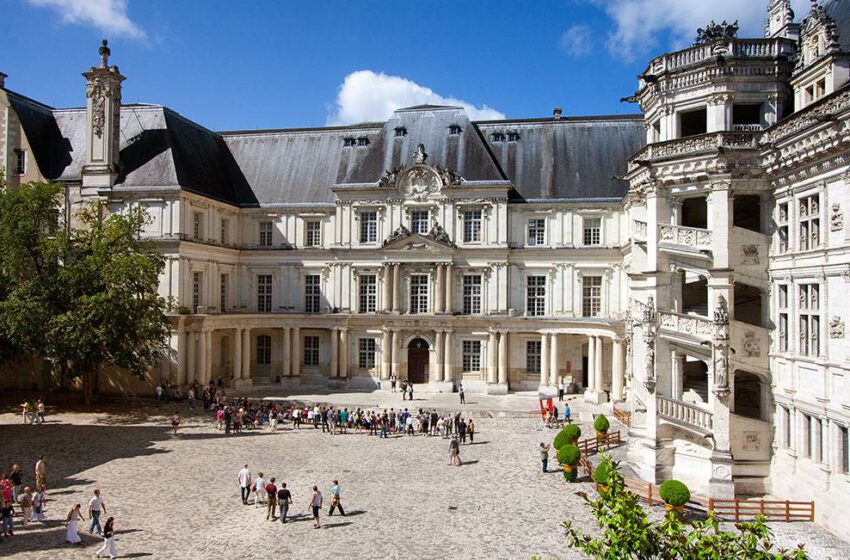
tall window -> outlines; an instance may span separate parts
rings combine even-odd
[[[220,312],[225,312],[228,307],[228,298],[229,274],[220,274]]]
[[[531,374],[538,374],[541,372],[542,346],[542,342],[539,340],[531,340],[526,342],[526,373]]]
[[[793,449],[794,445],[794,427],[792,421],[793,417],[790,410],[784,406],[780,408],[781,414],[782,426],[784,431],[783,436],[783,443],[785,448]]]
[[[320,308],[321,289],[320,284],[320,275],[307,275],[305,278],[305,313],[320,313]]]
[[[229,230],[229,219],[221,219],[220,224],[220,244],[224,245],[228,244],[229,240],[228,230]]]
[[[303,364],[306,366],[319,366],[319,336],[304,336],[303,357]]]
[[[202,239],[203,235],[203,214],[200,212],[193,212],[193,237],[196,241]]]
[[[360,338],[359,340],[358,365],[360,369],[371,369],[375,367],[376,359],[375,361],[376,351],[376,342],[374,338]]]
[[[260,335],[257,337],[256,354],[256,363],[259,365],[271,365],[271,336],[267,335]]]
[[[15,150],[16,160],[15,167],[17,175],[23,175],[26,171],[26,150]]]
[[[428,275],[416,274],[410,276],[410,313],[415,314],[423,314],[428,312]]]
[[[788,285],[779,285],[777,297],[778,299],[777,305],[778,309],[779,329],[779,339],[778,343],[780,352],[785,352],[789,350],[789,320],[788,297]]]
[[[799,286],[800,292],[800,299],[799,320],[800,354],[806,356],[817,356],[819,353],[819,332],[820,324],[819,301],[819,284],[808,284]]]
[[[463,212],[463,239],[465,243],[480,242],[481,240],[481,234],[482,214],[481,210],[471,210]]]
[[[823,439],[822,436],[823,424],[821,418],[812,418],[812,434],[811,438],[814,443],[813,446],[813,459],[817,462],[823,462],[823,447],[822,443]]]
[[[305,246],[310,247],[316,247],[321,245],[321,222],[317,221],[308,221],[306,224]]]
[[[426,235],[429,230],[429,211],[418,210],[416,211],[412,211],[410,215],[410,232],[417,234]]]
[[[848,437],[848,426],[838,426],[839,438],[839,461],[838,468],[841,473],[846,473],[850,472],[850,437]]]
[[[778,205],[777,226],[777,230],[779,245],[779,252],[784,253],[788,251],[789,247],[789,206],[787,202]]]
[[[194,313],[197,313],[199,309],[203,304],[203,272],[193,272],[192,295],[192,309]]]
[[[360,313],[372,313],[376,312],[377,277],[374,275],[359,275],[359,309]]]
[[[264,221],[259,223],[259,245],[261,246],[268,247],[272,246],[272,236],[273,226],[272,222],[268,221]]]
[[[272,308],[272,275],[268,275],[264,274],[257,277],[257,312],[271,312]]]
[[[527,315],[532,316],[541,316],[545,315],[546,307],[546,276],[529,276],[527,279]]]
[[[360,212],[360,243],[372,243],[377,241],[377,213],[374,211]]]
[[[584,218],[583,225],[583,244],[587,246],[600,245],[601,243],[601,218]]]
[[[807,414],[803,414],[803,433],[802,431],[803,439],[803,456],[810,458],[812,457],[813,440],[812,436],[813,428],[812,417]]]
[[[601,298],[602,276],[584,276],[582,279],[582,313],[584,317],[595,317],[601,315]]]
[[[481,314],[481,299],[482,277],[479,275],[465,275],[463,278],[463,314]]]
[[[543,245],[545,242],[545,219],[530,219],[527,224],[528,228],[528,240],[527,244],[530,246],[534,246]]]
[[[464,340],[462,343],[462,362],[463,372],[471,372],[480,371],[481,361],[481,342],[476,340]]]
[[[799,209],[799,246],[800,250],[816,249],[819,246],[820,232],[819,195],[815,194],[810,196],[800,198],[798,207]]]

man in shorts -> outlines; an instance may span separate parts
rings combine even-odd
[[[318,487],[314,485],[312,490],[312,494],[310,500],[309,506],[312,510],[314,522],[314,528],[318,529],[321,527],[320,522],[320,511],[322,506],[323,500],[322,493],[318,489]]]

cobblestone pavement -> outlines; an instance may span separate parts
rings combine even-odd
[[[330,436],[312,429],[249,432],[240,436],[226,436],[204,417],[190,418],[178,438],[171,437],[167,417],[150,408],[123,413],[58,413],[42,426],[22,426],[18,415],[0,414],[0,466],[19,460],[29,475],[37,454],[46,453],[50,486],[47,524],[18,529],[14,538],[0,544],[0,555],[18,559],[91,558],[101,541],[84,534],[84,547],[64,544],[64,526],[59,522],[74,503],[86,504],[94,488],[100,488],[119,531],[117,542],[121,557],[158,559],[307,558],[529,558],[535,553],[547,559],[581,557],[565,545],[560,524],[569,517],[588,529],[594,524],[576,490],[591,491],[588,483],[567,486],[558,472],[539,473],[537,444],[555,435],[533,418],[482,418],[477,421],[476,443],[462,448],[463,467],[449,467],[447,440],[422,436],[381,439],[357,434]],[[292,523],[266,522],[263,510],[241,505],[236,473],[246,461],[254,472],[260,470],[287,483],[294,496]],[[850,546],[815,526],[801,524],[777,528],[788,545],[799,539],[816,546],[814,558],[850,558]],[[327,497],[332,479],[340,479],[347,517],[327,517],[324,509],[322,530],[314,530],[306,512],[310,487],[316,483]]]

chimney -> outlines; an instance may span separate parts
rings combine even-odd
[[[562,118],[562,108],[560,107],[555,107],[553,110],[553,118],[554,120],[558,120]]]
[[[0,89],[4,89],[5,87],[5,78],[8,76],[2,72],[0,72]]]

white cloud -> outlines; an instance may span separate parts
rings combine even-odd
[[[26,0],[33,6],[53,8],[65,22],[94,26],[107,34],[137,39],[145,38],[145,31],[127,16],[127,0]]]
[[[384,121],[397,109],[422,104],[448,105],[464,107],[472,120],[505,119],[504,114],[486,105],[477,107],[470,103],[453,97],[445,97],[424,86],[405,78],[366,70],[360,70],[348,74],[341,85],[337,96],[335,113],[328,118],[328,124],[339,125],[371,121]]]
[[[592,39],[591,30],[588,25],[573,25],[562,34],[559,40],[559,47],[570,56],[579,57],[590,54],[592,47]]]
[[[614,28],[608,38],[608,49],[613,56],[630,60],[654,50],[686,47],[693,42],[698,28],[704,27],[712,20],[719,22],[725,19],[730,22],[738,19],[740,27],[739,36],[763,37],[763,27],[767,14],[767,0],[589,0],[600,6],[614,22]],[[793,6],[798,20],[808,13],[809,0],[793,0]],[[669,35],[670,39],[667,44],[658,42],[661,35]]]

